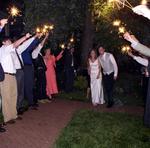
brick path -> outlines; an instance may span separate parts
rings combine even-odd
[[[105,106],[101,106],[94,108],[93,108],[91,104],[87,103],[80,102],[74,101],[61,100],[57,99],[51,103],[44,104],[40,104],[39,110],[37,111],[33,111],[31,110],[27,112],[23,115],[23,120],[19,121],[12,125],[7,125],[7,132],[2,134],[0,134],[0,148],[51,148],[55,141],[58,137],[61,131],[67,124],[71,118],[73,113],[78,110],[81,109],[86,109],[86,108],[100,111],[117,112],[128,112],[129,114],[133,114],[142,115],[143,113],[143,108],[139,107],[126,107],[128,106],[120,107],[115,107],[111,109],[107,109]]]

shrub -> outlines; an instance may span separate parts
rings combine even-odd
[[[87,82],[86,77],[82,76],[77,76],[76,81],[75,79],[74,85],[75,89],[80,90],[85,90],[87,87]]]

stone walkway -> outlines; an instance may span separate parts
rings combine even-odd
[[[94,108],[91,104],[82,102],[63,100],[57,99],[51,103],[44,104],[40,104],[39,109],[36,111],[30,110],[26,112],[23,116],[23,120],[19,121],[16,121],[16,123],[12,125],[7,125],[6,130],[7,128],[7,133],[0,134],[0,148],[52,148],[55,141],[58,137],[61,131],[67,124],[70,120],[74,112],[81,109],[92,109],[100,111],[113,112],[126,112],[130,114],[142,115],[143,113],[143,108],[141,107],[130,107],[126,106],[120,107],[115,107],[111,109],[107,109],[104,105]]]

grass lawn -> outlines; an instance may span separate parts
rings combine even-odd
[[[54,147],[57,148],[150,148],[150,129],[144,128],[142,124],[142,118],[129,115],[121,113],[101,113],[93,111],[85,110],[76,113],[68,125],[62,132],[60,136],[57,140]]]

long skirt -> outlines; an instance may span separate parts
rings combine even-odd
[[[104,99],[103,88],[102,82],[102,78],[96,79],[97,78],[92,78],[91,76],[91,89],[92,101],[93,105],[100,104],[104,104],[105,103]]]

